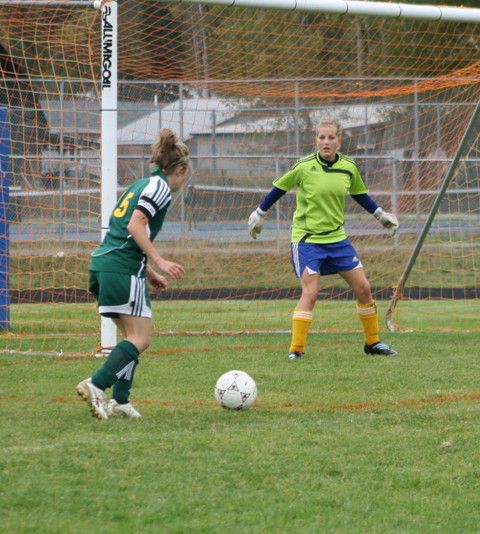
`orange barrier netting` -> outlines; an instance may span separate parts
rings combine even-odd
[[[300,157],[312,152],[314,124],[327,116],[343,124],[343,151],[355,159],[376,202],[399,216],[402,231],[393,242],[373,218],[349,199],[345,226],[363,260],[377,300],[388,300],[413,248],[480,95],[480,53],[477,24],[356,17],[247,8],[234,8],[132,0],[119,2],[118,166],[120,191],[131,180],[147,174],[151,145],[158,128],[166,125],[182,135],[192,152],[193,175],[188,187],[175,197],[157,247],[188,267],[184,280],[156,299],[185,302],[181,311],[156,319],[156,331],[275,331],[289,328],[291,310],[298,295],[298,284],[289,265],[289,226],[296,198],[289,193],[270,211],[260,241],[251,242],[245,226],[248,216],[276,178]],[[95,304],[86,291],[89,254],[100,239],[101,13],[91,7],[45,6],[0,6],[0,106],[9,110],[10,154],[9,250],[12,329],[0,338],[5,348],[58,350],[52,336],[96,332]],[[464,328],[436,306],[443,300],[455,301],[467,318],[478,301],[478,276],[480,259],[479,132],[473,134],[413,270],[395,318],[404,328],[460,329]],[[323,278],[320,298],[325,306],[313,328],[341,331],[359,328],[353,311],[331,323],[328,306],[353,297],[338,277]],[[221,302],[223,312],[208,314],[208,326],[201,305],[207,301]],[[62,349],[75,348],[75,335],[62,340]]]

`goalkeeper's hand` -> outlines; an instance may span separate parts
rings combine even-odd
[[[394,214],[387,212],[383,211],[379,206],[374,213],[374,217],[381,223],[384,228],[390,230],[390,236],[394,236],[398,229],[399,225],[398,219]]]
[[[257,234],[261,233],[263,227],[264,221],[264,217],[266,212],[258,208],[252,212],[249,217],[248,222],[248,226],[249,232],[252,238],[256,240]]]

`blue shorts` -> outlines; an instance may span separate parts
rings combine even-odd
[[[300,242],[291,243],[291,260],[296,276],[300,278],[305,269],[308,269],[309,274],[313,274],[317,273],[323,276],[340,272],[344,272],[363,267],[355,249],[349,240],[346,239],[336,243],[326,244],[320,244]]]

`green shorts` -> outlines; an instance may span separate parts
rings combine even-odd
[[[146,278],[127,274],[101,271],[89,271],[89,290],[97,299],[99,313],[104,316],[114,318],[120,315],[125,315],[152,318],[152,313],[150,299]]]

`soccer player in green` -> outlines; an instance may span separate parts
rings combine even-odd
[[[293,217],[292,228],[291,258],[296,276],[300,279],[302,291],[300,299],[293,313],[291,343],[288,356],[290,360],[300,359],[304,354],[308,331],[313,319],[313,311],[317,298],[321,276],[337,273],[350,285],[357,299],[357,312],[364,329],[365,339],[364,350],[365,354],[393,356],[398,353],[380,340],[377,310],[363,266],[352,244],[347,238],[344,227],[345,198],[347,193],[394,235],[399,226],[395,215],[382,210],[368,194],[368,190],[354,161],[338,152],[341,142],[341,127],[336,121],[326,120],[317,125],[315,138],[318,151],[300,160],[284,175],[274,180],[272,189],[263,200],[258,208],[250,215],[248,223],[250,235],[255,239],[262,229],[267,210],[290,189],[296,186],[296,209]]]
[[[189,165],[189,150],[170,129],[160,129],[158,137],[152,148],[152,156],[150,162],[151,176],[138,180],[129,187],[120,198],[110,218],[108,230],[100,246],[93,252],[89,268],[89,289],[96,297],[100,314],[113,319],[124,339],[115,346],[105,362],[94,374],[77,385],[77,391],[87,402],[93,415],[99,419],[115,416],[137,418],[141,415],[128,400],[139,355],[147,349],[150,343],[152,315],[146,278],[156,288],[166,288],[167,279],[153,269],[156,268],[176,280],[180,279],[184,272],[183,266],[163,258],[157,251],[152,242],[162,227],[171,199],[171,193],[179,190],[187,180]],[[107,401],[104,390],[112,387],[112,399]]]

